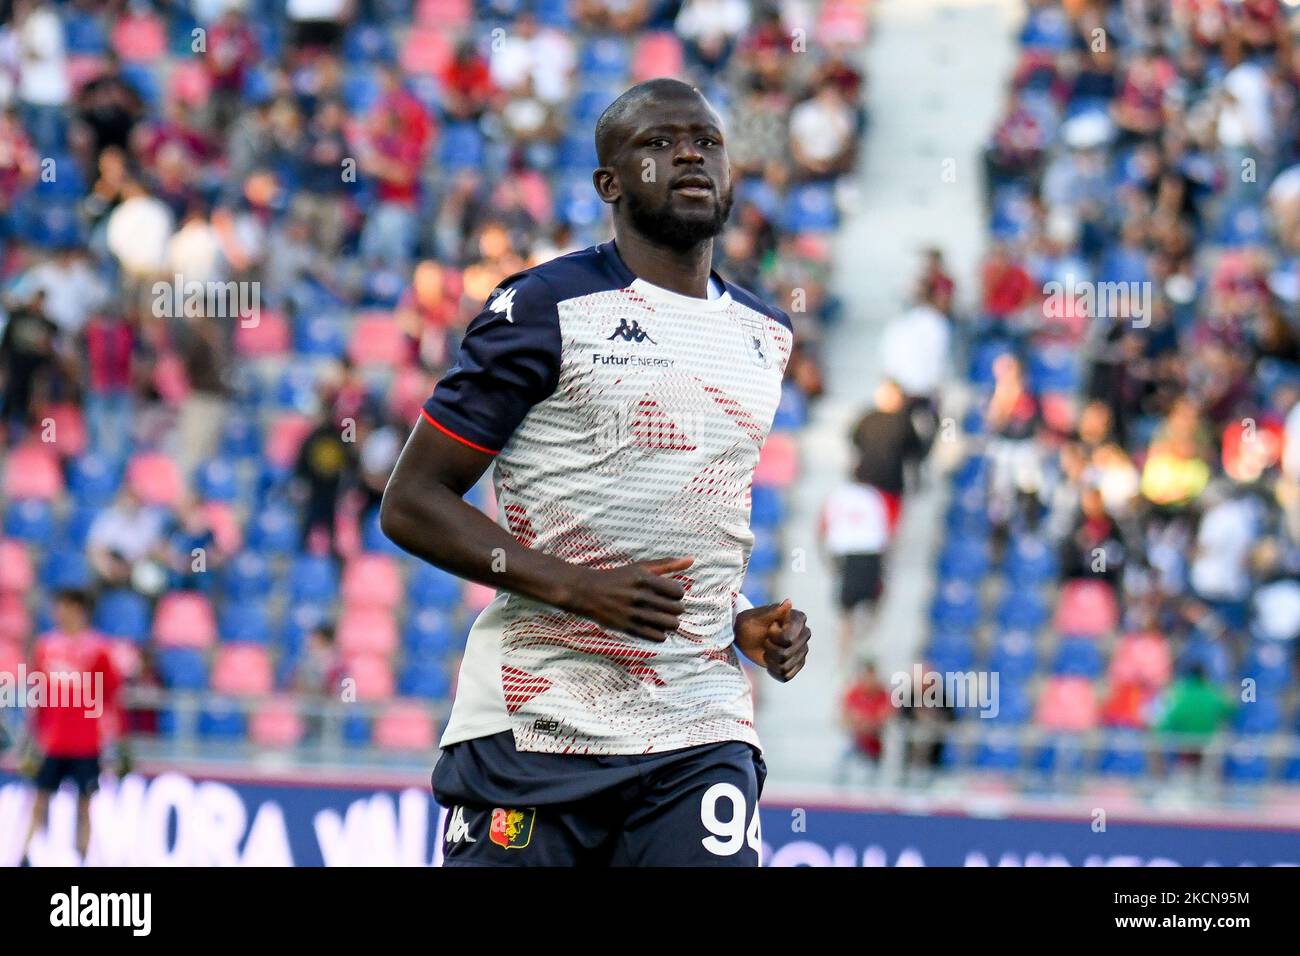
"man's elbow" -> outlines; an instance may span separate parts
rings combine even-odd
[[[401,488],[390,481],[385,490],[380,502],[379,520],[380,528],[383,535],[401,547],[406,548],[406,540],[409,527],[408,513],[404,505],[404,494]]]

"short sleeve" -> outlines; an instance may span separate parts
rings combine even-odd
[[[437,429],[477,450],[495,454],[505,445],[533,406],[553,394],[558,382],[560,365],[560,336],[556,298],[545,281],[533,275],[525,274],[505,280],[489,297],[483,309],[468,326],[456,365],[441,379],[421,410],[424,418]]]

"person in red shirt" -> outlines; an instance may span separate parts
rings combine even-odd
[[[29,689],[37,679],[44,683],[45,693],[34,714],[34,737],[43,756],[35,778],[37,792],[23,854],[39,828],[47,823],[50,798],[67,778],[72,780],[78,791],[77,846],[83,860],[90,843],[90,799],[98,787],[101,753],[105,742],[114,735],[120,681],[107,642],[89,627],[93,600],[85,591],[70,589],[57,593],[53,610],[57,629],[38,639],[28,679]]]
[[[892,714],[893,707],[889,689],[879,678],[872,661],[865,661],[858,676],[846,690],[841,704],[842,722],[852,741],[851,746],[842,759],[839,774],[842,781],[847,778],[849,768],[856,762],[864,762],[873,771],[882,755],[882,733]]]

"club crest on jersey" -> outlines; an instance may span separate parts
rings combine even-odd
[[[504,313],[507,321],[513,324],[513,316],[512,312],[516,290],[513,288],[499,292],[491,301],[488,306],[491,311],[497,313]]]
[[[531,838],[535,816],[535,808],[519,809],[494,808],[492,812],[489,834],[490,841],[506,849],[522,849],[528,846]]]
[[[745,336],[750,357],[755,364],[764,369],[771,367],[771,345],[767,336],[767,329],[765,323],[749,321],[742,321],[742,332]]]
[[[618,339],[625,341],[639,343],[647,341],[653,344],[658,344],[651,336],[640,328],[639,324],[635,319],[631,323],[625,318],[620,320],[619,326],[607,337],[607,341]]]

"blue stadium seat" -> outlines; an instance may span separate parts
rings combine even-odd
[[[347,110],[355,114],[362,114],[371,110],[380,97],[381,91],[378,78],[373,71],[366,67],[354,67],[346,71],[342,86],[341,97]]]
[[[301,649],[306,635],[329,620],[327,605],[308,602],[300,602],[291,606],[282,617],[279,634],[279,645],[285,656],[295,658]]]
[[[76,201],[86,194],[87,186],[76,159],[70,154],[64,153],[49,157],[53,164],[47,167],[43,163],[35,187],[35,194],[44,202],[53,202],[61,200]],[[46,168],[52,173],[47,179]]]
[[[270,630],[269,617],[265,603],[250,595],[239,599],[228,599],[218,616],[218,631],[223,641],[267,644],[270,638]]]
[[[968,583],[952,581],[945,584],[936,595],[931,610],[931,622],[936,628],[963,629],[972,629],[978,625],[981,615],[978,593]]]
[[[625,79],[631,64],[631,46],[624,39],[610,36],[590,39],[583,46],[579,55],[578,70],[586,86],[595,83],[620,83]]]
[[[294,557],[289,572],[289,592],[293,603],[314,602],[326,603],[334,600],[338,596],[340,579],[337,565],[331,557],[321,555],[299,554]]]
[[[234,556],[222,571],[222,579],[226,596],[236,602],[263,598],[270,594],[274,583],[272,577],[269,563],[265,555],[256,551],[245,550]]]
[[[49,502],[33,499],[12,501],[5,511],[4,526],[4,536],[33,544],[49,542],[53,538],[55,525],[53,508]]]
[[[61,524],[58,535],[57,540],[61,547],[79,548],[84,547],[91,526],[99,513],[99,508],[80,505],[70,512]]]
[[[441,656],[450,652],[457,642],[447,614],[434,608],[413,609],[408,615],[402,634],[402,643],[408,653],[420,659],[427,659]]]
[[[259,512],[251,522],[248,534],[248,547],[268,556],[287,556],[297,551],[300,540],[300,522],[292,509],[282,505],[269,505]]]
[[[1045,600],[1035,591],[1020,591],[1008,589],[999,607],[996,618],[998,624],[1003,630],[1035,632],[1047,623],[1050,613]]]
[[[208,671],[206,662],[202,653],[194,648],[163,648],[157,652],[157,669],[164,686],[176,690],[199,690],[208,688]]]
[[[800,389],[791,382],[785,382],[782,386],[780,400],[774,418],[772,431],[794,431],[803,427],[807,421],[807,400]]]
[[[443,668],[426,664],[415,664],[404,669],[398,683],[399,693],[405,696],[436,700],[446,698],[450,692],[450,682]]]
[[[236,470],[228,460],[221,458],[214,458],[201,463],[195,470],[195,488],[200,497],[208,501],[233,502],[239,498],[239,491]]]
[[[109,505],[119,490],[122,473],[121,466],[102,455],[88,452],[70,461],[67,470],[67,485],[76,503],[91,508],[102,508]]]
[[[256,457],[261,454],[261,436],[255,419],[251,416],[236,411],[227,415],[221,430],[220,452],[223,457],[240,459]]]
[[[1241,784],[1255,784],[1265,781],[1269,774],[1269,762],[1260,745],[1250,742],[1242,742],[1230,745],[1224,760],[1224,776],[1226,781]]]
[[[784,501],[782,493],[778,489],[762,486],[754,486],[751,491],[751,522],[755,528],[773,529],[780,525],[784,517]]]
[[[392,40],[384,26],[372,23],[358,23],[349,28],[344,34],[342,50],[344,59],[348,64],[381,63],[393,62],[394,57],[394,49]]]
[[[1101,650],[1093,639],[1078,637],[1065,637],[1059,644],[1053,665],[1053,673],[1059,676],[1079,676],[1094,679],[1100,676],[1104,668],[1104,663]]]
[[[1056,551],[1048,541],[1037,536],[1021,535],[1015,538],[1008,549],[1003,571],[1010,586],[1018,590],[1036,588],[1056,581],[1059,576],[1059,563]]]
[[[986,740],[978,749],[974,763],[977,769],[995,771],[1014,771],[1020,768],[1023,759],[1018,739],[1013,733],[1004,733],[995,731],[988,734]]]
[[[809,183],[791,189],[784,204],[781,217],[784,227],[792,233],[817,232],[831,232],[838,226],[838,215],[833,187],[820,183]]]
[[[380,526],[379,509],[375,507],[361,519],[362,547],[364,551],[383,554],[405,555],[404,551],[395,543],[384,534]]]
[[[371,741],[371,722],[364,715],[353,713],[345,716],[342,727],[342,734],[345,745],[355,747],[364,747],[369,745]]]
[[[294,349],[300,355],[306,357],[317,357],[340,358],[347,353],[347,329],[344,323],[336,317],[328,315],[315,315],[299,318],[294,325]]]
[[[757,576],[769,575],[777,571],[781,564],[781,554],[777,537],[772,531],[759,527],[754,527],[755,540],[748,567],[748,573]]]
[[[120,70],[122,80],[135,91],[151,110],[157,110],[160,101],[161,85],[153,66],[140,63],[122,63]]]
[[[987,550],[982,541],[960,538],[950,539],[940,555],[938,563],[939,574],[943,579],[955,578],[974,584],[980,582],[988,572],[989,560]]]
[[[1270,695],[1260,695],[1256,700],[1242,703],[1234,716],[1233,724],[1238,733],[1251,735],[1270,734],[1276,733],[1282,729],[1283,725],[1282,709],[1277,699]]]
[[[450,609],[458,606],[461,599],[463,585],[460,580],[447,572],[421,561],[413,570],[408,580],[407,595],[409,601],[417,607]]]
[[[151,623],[151,614],[148,602],[144,597],[130,590],[116,589],[104,593],[98,600],[93,620],[95,629],[108,636],[128,638],[138,643],[148,641]]]
[[[1011,678],[1028,678],[1037,671],[1037,652],[1032,636],[1024,631],[1011,631],[998,636],[989,663],[989,671],[998,673],[1002,679]]]
[[[475,123],[449,123],[442,131],[439,147],[439,162],[444,169],[449,170],[473,169],[482,165],[484,158],[485,140]]]
[[[41,582],[44,587],[52,591],[68,588],[86,589],[94,584],[94,575],[83,550],[58,548],[50,550],[43,565]]]
[[[198,730],[200,737],[210,740],[221,741],[234,741],[243,740],[247,735],[247,720],[246,715],[228,704],[216,699],[199,713],[198,722]]]
[[[1106,734],[1106,748],[1101,753],[1098,765],[1098,772],[1104,775],[1129,778],[1140,778],[1149,772],[1149,756],[1142,745],[1146,738],[1145,733],[1138,731],[1124,731],[1116,730]]]
[[[108,34],[102,22],[98,16],[83,13],[69,9],[64,13],[64,39],[67,53],[77,55],[105,55],[108,51]]]
[[[1260,691],[1281,691],[1288,687],[1291,682],[1291,648],[1281,643],[1261,640],[1253,643],[1244,663],[1242,676],[1254,679]]]

